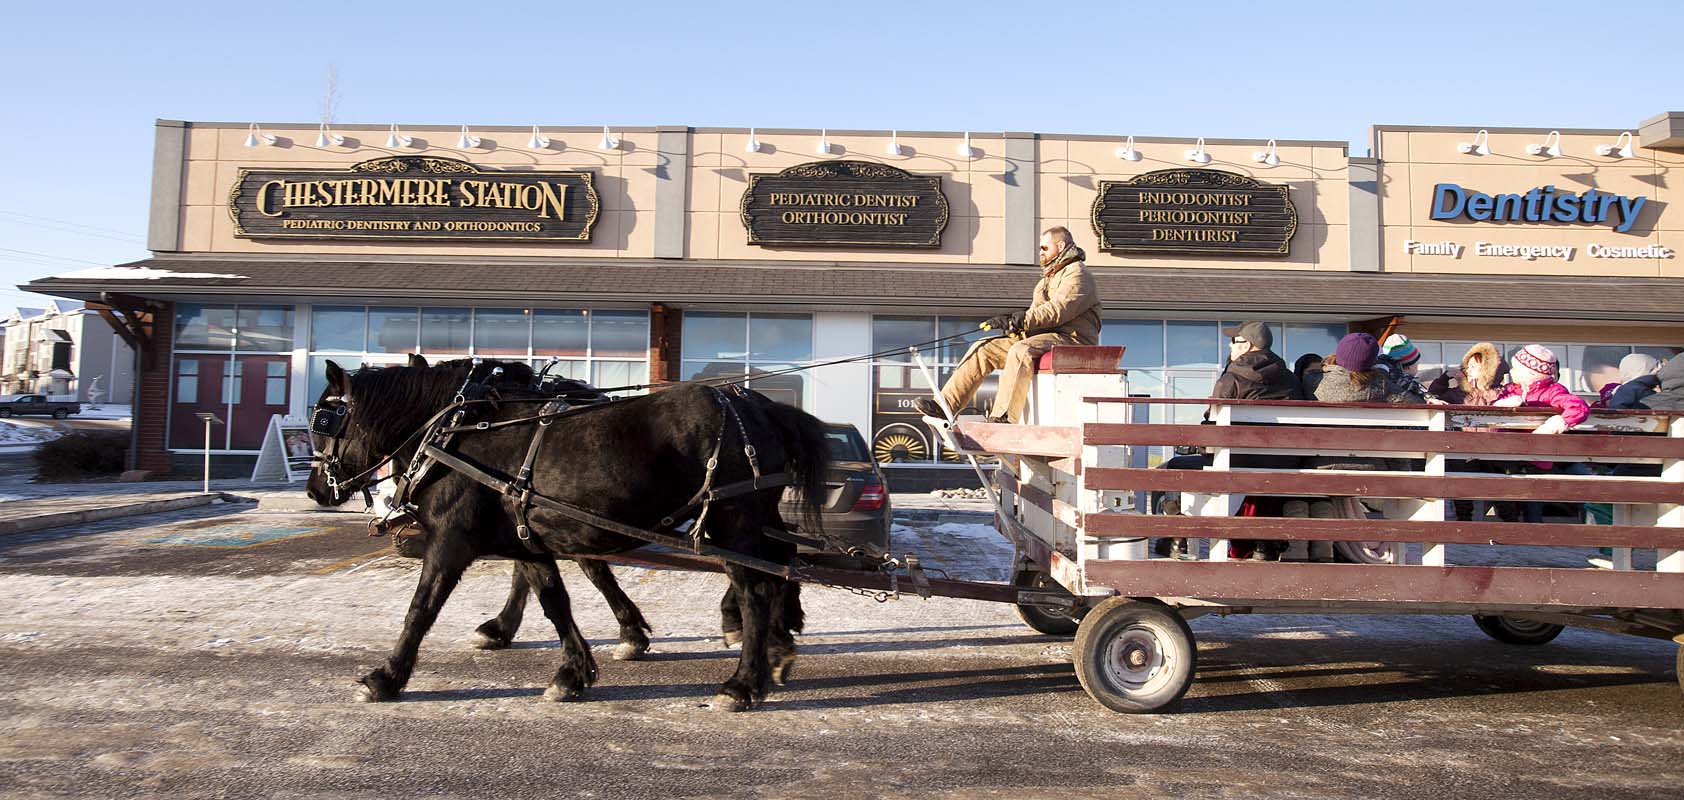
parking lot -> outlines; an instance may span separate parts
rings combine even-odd
[[[0,792],[8,796],[489,796],[907,796],[1115,797],[1118,792],[1203,797],[1668,797],[1684,778],[1684,699],[1672,674],[1676,644],[1571,630],[1544,648],[1515,648],[1487,639],[1466,617],[1208,617],[1193,621],[1200,643],[1200,675],[1179,713],[1125,717],[1103,710],[1083,693],[1069,666],[1069,642],[1030,632],[1008,607],[952,599],[877,601],[814,586],[805,591],[808,625],[794,679],[757,712],[729,716],[704,707],[736,658],[719,640],[716,607],[725,582],[717,575],[615,568],[656,629],[648,661],[612,662],[615,625],[601,598],[568,566],[574,612],[596,651],[602,677],[582,704],[551,704],[540,697],[558,658],[554,630],[534,612],[510,651],[471,649],[470,631],[502,605],[509,567],[489,561],[472,568],[423,648],[420,667],[401,703],[353,703],[354,678],[378,663],[398,631],[418,567],[364,535],[356,515],[260,512],[249,506],[219,506],[0,538]],[[972,522],[924,518],[896,527],[897,544],[960,577],[1000,579],[1010,550]]]

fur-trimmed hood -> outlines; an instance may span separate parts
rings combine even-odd
[[[1482,365],[1489,365],[1480,388],[1500,390],[1504,384],[1503,379],[1507,371],[1507,365],[1500,350],[1491,342],[1480,342],[1473,345],[1462,358],[1460,364],[1462,372],[1464,390],[1474,388],[1466,378],[1470,373],[1470,364],[1477,358]]]

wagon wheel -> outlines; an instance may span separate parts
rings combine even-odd
[[[1073,647],[1075,671],[1082,686],[1096,701],[1117,712],[1147,714],[1178,702],[1190,686],[1196,669],[1197,651],[1191,629],[1176,610],[1155,601],[1113,597],[1096,606],[1081,622]]]
[[[1086,607],[1076,607],[1067,611],[1059,607],[1030,604],[1016,604],[1017,613],[1026,625],[1036,631],[1049,636],[1069,637],[1077,632],[1080,621],[1087,612]],[[1034,570],[1021,570],[1014,575],[1012,585],[1021,588],[1063,593],[1064,589],[1046,573]]]
[[[1681,644],[1678,651],[1675,662],[1675,676],[1680,685],[1681,690],[1684,690],[1684,644]]]
[[[1515,618],[1497,615],[1474,615],[1473,619],[1481,630],[1496,640],[1509,644],[1533,646],[1545,644],[1556,638],[1565,629],[1562,625]]]

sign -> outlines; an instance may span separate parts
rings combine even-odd
[[[948,220],[948,207],[939,176],[918,176],[891,166],[861,161],[839,160],[802,164],[775,174],[750,175],[750,184],[741,201],[741,214],[751,245],[939,248],[942,230]]]
[[[593,173],[586,171],[485,171],[465,161],[437,157],[399,156],[361,162],[346,169],[241,169],[227,199],[236,237],[255,238],[365,239],[449,241],[588,241],[600,208]]]
[[[1624,233],[1630,230],[1647,201],[1646,197],[1630,197],[1589,189],[1581,193],[1560,192],[1552,185],[1532,188],[1523,194],[1515,193],[1493,195],[1465,189],[1458,184],[1435,184],[1430,215],[1433,220],[1452,220],[1463,217],[1473,221],[1546,223],[1608,223],[1617,232]]]
[[[312,468],[313,446],[307,418],[293,416],[272,415],[267,433],[255,464],[251,480],[283,478],[290,482],[308,479]]]
[[[1402,250],[1405,255],[1434,256],[1446,256],[1458,260],[1466,253],[1477,256],[1518,258],[1529,261],[1545,258],[1550,258],[1571,261],[1579,249],[1572,245],[1519,245],[1474,241],[1471,246],[1452,240],[1429,242],[1409,239],[1403,242]],[[1587,257],[1607,259],[1670,259],[1676,255],[1676,251],[1663,245],[1653,244],[1639,246],[1623,245],[1609,245],[1591,242],[1581,250]]]
[[[1287,186],[1261,183],[1243,175],[1212,169],[1174,169],[1149,172],[1126,181],[1101,181],[1092,212],[1092,222],[1102,250],[1127,254],[1254,255],[1285,256],[1297,227],[1297,216]]]

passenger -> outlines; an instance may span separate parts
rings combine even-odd
[[[1407,398],[1401,402],[1408,404],[1439,403],[1444,402],[1430,393],[1417,379],[1421,355],[1419,350],[1408,337],[1401,334],[1391,334],[1380,347],[1380,355],[1377,365],[1387,377],[1388,396]]]
[[[1620,361],[1620,382],[1611,393],[1604,391],[1607,399],[1606,407],[1618,410],[1649,409],[1645,401],[1660,388],[1659,372],[1678,359],[1674,359],[1664,364],[1654,357],[1646,354],[1632,353]]]
[[[1561,433],[1583,422],[1589,415],[1589,406],[1558,381],[1558,360],[1553,352],[1540,344],[1530,344],[1514,354],[1511,361],[1510,377],[1513,382],[1507,385],[1494,406],[1509,407],[1553,407],[1559,412],[1535,428],[1533,433],[1546,435]],[[1522,504],[1523,522],[1542,522],[1542,503],[1531,501]],[[1567,464],[1560,470],[1571,474],[1589,474],[1585,464]],[[1554,468],[1553,462],[1532,462],[1537,468],[1548,471]]]
[[[1655,392],[1640,400],[1640,406],[1652,410],[1678,411],[1684,409],[1684,357],[1675,356],[1658,369],[1654,376],[1658,382]]]
[[[1296,399],[1309,400],[1315,400],[1315,389],[1322,379],[1324,359],[1321,355],[1313,353],[1307,353],[1300,356],[1295,363],[1293,372],[1299,387],[1299,393]]]
[[[1502,393],[1507,367],[1498,348],[1493,343],[1481,342],[1474,345],[1462,356],[1460,370],[1448,370],[1431,384],[1428,391],[1451,405],[1491,406]],[[1454,499],[1453,506],[1455,516],[1458,521],[1475,521],[1477,507],[1476,500]],[[1487,462],[1471,460],[1462,463],[1457,471],[1503,471]],[[1498,505],[1500,515],[1515,517],[1517,513],[1512,503]]]
[[[1272,351],[1272,334],[1264,323],[1253,321],[1222,330],[1223,335],[1230,338],[1229,363],[1217,380],[1210,396],[1214,399],[1234,399],[1289,400],[1299,396],[1298,382],[1283,360]]]

